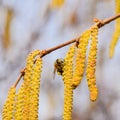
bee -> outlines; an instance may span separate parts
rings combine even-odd
[[[54,71],[53,72],[54,76],[53,79],[55,76],[56,71],[58,75],[62,75],[63,71],[64,61],[64,59],[60,58],[58,60],[57,58],[54,64]]]

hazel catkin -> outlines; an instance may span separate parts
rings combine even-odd
[[[30,103],[30,114],[29,118],[32,120],[38,120],[38,113],[39,103],[39,99],[40,85],[41,70],[42,72],[41,68],[42,70],[42,59],[41,58],[37,58],[36,61],[36,62],[33,69],[32,77],[31,81],[31,85],[30,98],[31,96]]]
[[[95,101],[97,98],[98,94],[98,90],[96,84],[96,74],[95,76],[96,66],[97,52],[98,37],[97,39],[98,35],[98,28],[97,26],[93,26],[95,27],[91,28],[91,37],[90,48],[88,58],[86,73],[87,80],[90,93],[90,99],[91,101]]]
[[[72,81],[74,82],[72,82],[74,87],[77,87],[80,83],[82,79],[84,72],[85,66],[86,54],[89,38],[90,40],[90,30],[88,30],[83,33],[82,34],[79,39],[79,44],[77,49],[76,50],[75,66],[74,73],[73,71],[73,76]]]
[[[73,69],[73,62],[75,50],[75,45],[74,45],[70,47],[64,59],[63,73],[62,75],[63,77],[64,84],[71,84],[72,83]]]
[[[16,93],[15,107],[15,112],[14,119],[17,120],[23,120],[24,118],[23,119],[23,114],[24,100],[24,82],[19,89],[17,95]]]
[[[16,91],[15,87],[11,87],[9,91],[8,96],[3,108],[2,115],[2,120],[13,120],[14,113],[15,105],[15,99]]]
[[[33,70],[34,62],[36,56],[40,54],[40,51],[38,50],[36,50],[34,51],[28,55],[26,62],[26,65],[25,74],[23,78],[24,78],[24,98],[23,96],[24,100],[23,115],[24,120],[28,120],[29,119],[30,111],[30,98],[31,100],[30,96],[31,92],[30,94],[31,90],[31,83]]]
[[[115,28],[112,38],[110,45],[109,54],[110,58],[112,58],[113,57],[116,45],[117,44],[120,37],[120,18],[118,18],[115,23]],[[115,10],[116,14],[119,13],[120,13],[120,0],[115,0]]]
[[[12,9],[8,9],[7,12],[6,21],[4,33],[3,38],[3,44],[5,49],[7,49],[9,47],[10,43],[11,39],[10,41],[11,38],[10,33],[10,26],[13,15],[13,10]]]
[[[73,90],[74,88],[73,87],[69,85],[65,85],[64,88],[64,109],[63,116],[63,120],[72,120],[72,116],[73,102]]]
[[[63,116],[63,120],[72,120],[72,114],[73,98],[73,89],[74,89],[72,85],[73,68],[73,62],[75,51],[75,45],[74,45],[70,47],[64,59],[63,74],[62,73],[64,84],[64,109]]]

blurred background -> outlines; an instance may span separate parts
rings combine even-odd
[[[93,18],[105,19],[110,17],[115,14],[114,10],[115,6],[115,0],[56,0],[56,2],[52,0],[0,0],[0,119],[2,120],[1,116],[3,105],[7,96],[9,88],[14,84],[16,80],[20,73],[20,70],[25,67],[25,63],[26,57],[30,52],[36,49],[44,50],[55,46],[72,39],[81,35],[81,33],[90,27],[93,23]],[[112,36],[114,29],[114,22],[106,25],[100,29],[99,34],[99,44],[98,49],[97,68],[96,74],[97,78],[97,85],[99,89],[99,96],[96,102],[91,102],[89,99],[89,93],[87,85],[86,78],[84,78],[79,86],[74,92],[73,120],[120,120],[120,68],[120,43],[119,41],[116,47],[114,56],[111,60],[109,57],[109,46]],[[39,120],[62,120],[63,106],[63,93],[64,89],[63,82],[60,76],[56,75],[54,80],[53,76],[54,63],[57,58],[63,58],[69,46],[64,47],[51,53],[43,58],[44,62],[41,83],[40,101],[39,116]]]

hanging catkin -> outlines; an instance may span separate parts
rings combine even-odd
[[[90,48],[88,57],[88,61],[87,65],[86,74],[88,85],[90,93],[90,99],[91,101],[95,101],[97,98],[98,94],[98,90],[96,84],[96,77],[95,73],[96,69],[96,61],[97,57],[96,59],[97,54],[97,50],[98,38],[97,39],[98,35],[98,28],[97,26],[93,26],[95,27],[91,28],[91,37]]]
[[[24,102],[23,104],[24,100],[24,84],[22,84],[18,91],[17,95],[16,93],[15,107],[15,111],[14,120],[24,120],[23,116],[23,112]]]
[[[66,83],[70,84],[69,83],[72,78],[73,74],[73,59],[75,51],[75,45],[74,45],[70,47],[65,57],[64,62],[63,72],[64,70],[63,75],[64,84],[68,84]]]
[[[7,13],[6,20],[4,33],[3,38],[3,45],[6,50],[8,48],[10,44],[11,35],[10,37],[10,26],[13,14],[13,10],[9,9],[8,8]]]
[[[23,115],[24,120],[28,120],[30,115],[30,104],[31,94],[30,96],[31,92],[31,84],[33,69],[34,63],[34,59],[39,53],[40,55],[40,51],[38,50],[33,51],[27,58],[26,65],[26,66],[24,78],[24,98],[23,96],[24,100]]]
[[[72,116],[73,102],[73,90],[74,88],[73,87],[69,85],[65,85],[64,88],[64,107],[63,120],[72,120]]]
[[[80,35],[78,49],[76,49],[76,53],[75,64],[75,68],[73,74],[73,79],[72,77],[73,82],[73,86],[76,87],[78,86],[78,83],[79,85],[83,77],[85,67],[86,53],[87,48],[89,39],[90,39],[90,30],[85,31],[81,36]]]
[[[75,51],[75,47],[74,45],[70,47],[65,57],[64,62],[63,72],[62,76],[63,74],[64,88],[64,109],[63,116],[63,120],[72,120],[72,113],[73,99],[73,89],[74,89],[72,85],[72,81],[73,69],[73,59]]]
[[[3,108],[2,115],[2,120],[13,120],[14,113],[15,103],[15,99],[16,91],[15,87],[11,87],[9,91],[8,96]]]
[[[115,28],[112,38],[110,45],[109,55],[111,59],[113,57],[116,45],[120,37],[120,19],[119,17],[116,21],[115,26]],[[120,13],[120,0],[115,0],[115,10],[116,14],[119,13]]]
[[[40,85],[41,70],[42,72],[41,68],[42,70],[42,59],[40,57],[36,59],[36,62],[34,66],[32,76],[31,85],[30,98],[31,96],[30,103],[30,112],[29,119],[32,120],[38,120],[38,115],[39,103],[39,99]]]

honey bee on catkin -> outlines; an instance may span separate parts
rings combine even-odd
[[[54,62],[54,68],[53,75],[54,73],[53,79],[55,77],[56,71],[58,75],[62,75],[63,72],[64,60],[63,58],[59,58],[55,60],[57,61]]]

